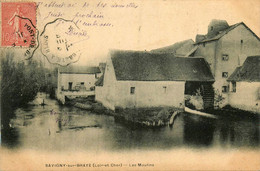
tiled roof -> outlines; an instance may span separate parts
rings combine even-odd
[[[194,48],[194,41],[191,39],[187,39],[189,40],[183,40],[185,41],[178,42],[172,45],[156,49],[152,50],[151,51],[151,52],[162,53],[172,53],[176,55],[184,56]]]
[[[103,73],[101,77],[95,82],[95,86],[103,86],[104,80],[104,74],[106,73]]]
[[[211,41],[217,40],[219,39],[226,34],[232,30],[240,25],[244,25],[246,28],[247,29],[259,40],[260,40],[260,38],[248,27],[242,22],[235,24],[230,26],[226,29],[219,32],[219,34],[218,34],[213,37],[206,35],[204,35],[205,39],[200,40],[202,37],[202,35],[199,35],[200,39],[199,40],[201,41],[199,41],[194,44],[198,44]]]
[[[249,56],[251,57],[247,57],[247,58],[241,67],[237,67],[235,71],[232,73],[228,79],[228,81],[238,81],[255,82],[260,82],[260,56]]]
[[[122,80],[145,81],[214,81],[214,77],[213,77],[209,67],[204,58],[193,58],[195,57],[190,58],[176,57],[172,54],[163,54],[146,52],[128,51],[111,51],[111,57],[115,72],[117,80]]]

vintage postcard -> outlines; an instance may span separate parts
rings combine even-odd
[[[13,170],[260,170],[260,165],[260,4],[260,0],[223,0],[101,0],[1,0],[0,5],[0,25],[1,93],[0,170],[6,171]]]

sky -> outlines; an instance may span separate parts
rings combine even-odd
[[[90,59],[85,58],[84,61],[90,61],[91,58],[95,61],[102,60],[106,57],[109,49],[145,50],[149,50],[170,45],[176,42],[188,39],[195,39],[196,34],[206,34],[209,22],[213,19],[222,19],[227,21],[229,25],[231,25],[242,21],[259,36],[260,34],[260,1],[250,1],[246,0],[234,1],[212,1],[214,0],[207,1],[197,0],[193,1],[187,0],[182,1],[174,0],[168,1],[147,1],[136,3],[140,6],[133,12],[117,14],[121,12],[113,13],[111,11],[111,19],[115,19],[117,26],[114,31],[102,33],[102,37],[97,36],[99,41],[95,42],[94,45],[97,45],[98,49],[92,53],[85,53],[91,55]]]
[[[89,40],[81,42],[82,55],[76,65],[96,65],[100,62],[105,62],[110,49],[135,50],[150,50],[170,45],[182,40],[191,39],[195,40],[196,34],[207,34],[208,25],[212,19],[218,19],[225,20],[231,25],[243,21],[256,35],[260,36],[260,0],[147,0],[143,1],[139,0],[128,0],[124,1],[114,0],[72,1],[64,1],[65,3],[74,2],[75,8],[63,8],[47,7],[43,5],[53,2],[60,3],[64,2],[60,0],[58,1],[37,1],[38,4],[41,3],[37,11],[37,29],[41,32],[46,24],[56,19],[60,12],[62,18],[75,21],[80,18],[84,22],[92,22],[96,19],[75,17],[76,13],[85,14],[94,13],[103,15],[103,18],[96,20],[106,23],[111,23],[114,27],[91,27],[78,24],[79,28],[86,31],[89,36]],[[111,5],[118,4],[128,4],[132,3],[138,8],[111,8]],[[35,58],[43,58],[40,47],[35,54]],[[98,2],[107,3],[107,7],[103,8],[97,7]],[[90,3],[88,7],[82,7],[85,1]],[[51,11],[52,15],[49,15]]]

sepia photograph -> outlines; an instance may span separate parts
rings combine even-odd
[[[0,4],[0,33],[1,37],[0,48],[1,117],[0,142],[0,170],[6,171],[13,170],[260,170],[260,7],[260,0],[228,0],[224,1],[212,0],[92,0],[49,0],[45,1],[37,0],[2,0]]]

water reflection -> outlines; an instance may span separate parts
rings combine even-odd
[[[10,148],[18,148],[19,146],[20,145],[18,139],[19,141],[19,133],[17,128],[10,128],[8,129],[4,129],[2,130],[1,139],[2,146]]]
[[[214,119],[207,118],[203,118],[199,116],[190,116],[189,114],[185,114],[187,115],[184,115],[184,130],[183,134],[184,140],[185,143],[191,145],[203,146],[207,146],[212,145],[216,123],[216,120]]]
[[[221,120],[221,122],[217,122],[217,127],[218,129],[215,134],[220,136],[220,142],[222,146],[228,146],[230,145],[238,147],[241,146],[251,146],[251,147],[259,145],[259,137],[260,139],[259,130],[259,122],[257,121],[242,121],[244,120],[237,121],[223,120],[225,119]]]
[[[184,113],[180,114],[176,119],[172,127],[157,128],[155,129],[137,127],[120,122],[116,122],[112,116],[100,115],[72,107],[59,106],[55,100],[46,99],[47,106],[28,106],[27,108],[15,110],[15,117],[11,121],[11,128],[2,130],[2,144],[10,148],[23,148],[38,149],[62,151],[67,150],[92,150],[96,151],[111,150],[118,150],[141,149],[145,150],[156,149],[169,149],[183,147],[191,147],[196,148],[200,147],[211,148],[259,147],[259,122],[250,120],[241,120],[211,119]],[[56,112],[55,114],[51,113],[52,110]]]

